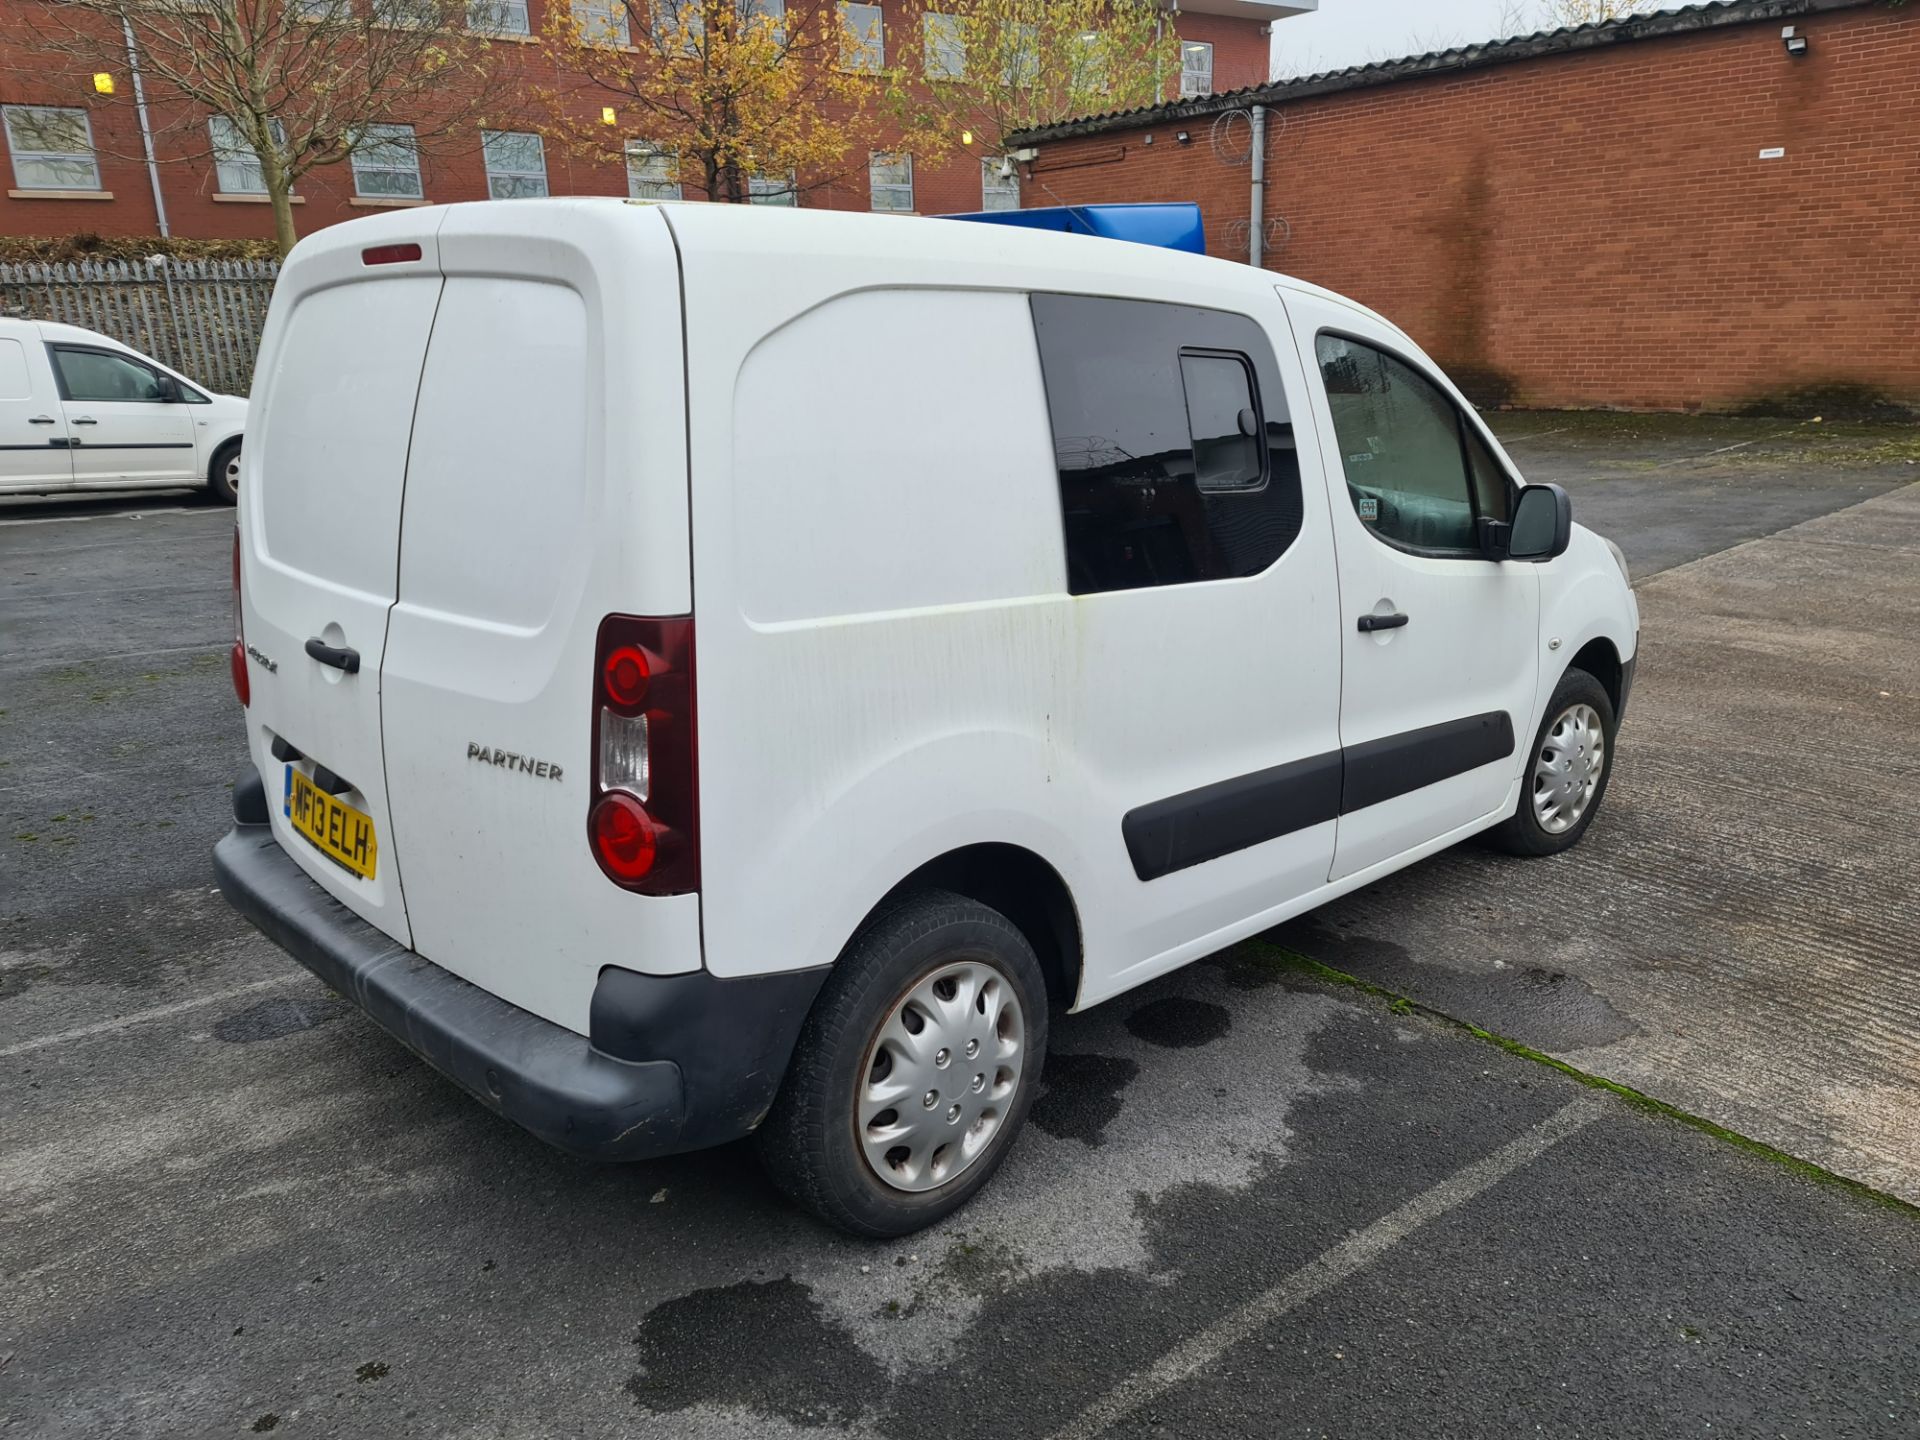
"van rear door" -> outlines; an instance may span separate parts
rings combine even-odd
[[[250,674],[249,744],[267,788],[274,834],[305,871],[352,910],[404,944],[409,941],[382,750],[379,683],[396,577],[408,444],[422,367],[442,287],[433,235],[411,214],[344,226],[307,241],[279,279],[259,362],[238,518],[242,539],[243,626]]]
[[[588,844],[596,634],[608,613],[680,617],[691,609],[679,263],[659,212],[599,199],[453,207],[438,237],[444,287],[418,390],[398,555],[398,588],[380,680],[392,827],[403,857],[412,948],[432,962],[541,1017],[585,1032],[594,985],[605,964],[664,973],[699,967],[699,896],[638,896],[603,876]]]

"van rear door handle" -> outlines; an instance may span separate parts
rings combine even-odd
[[[307,640],[304,647],[307,655],[318,662],[338,669],[348,674],[356,674],[360,667],[360,655],[353,648],[329,646],[316,636]]]
[[[1358,628],[1361,633],[1367,633],[1400,628],[1409,624],[1409,616],[1402,613],[1392,613],[1384,615],[1368,614],[1360,616],[1358,620]]]

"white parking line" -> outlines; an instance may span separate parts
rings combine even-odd
[[[1533,432],[1512,436],[1506,436],[1500,437],[1502,444],[1510,446],[1515,443],[1542,438],[1564,432],[1573,427],[1563,426],[1539,432]]]
[[[1468,1166],[1353,1235],[1170,1352],[1087,1409],[1052,1436],[1050,1440],[1091,1440],[1125,1417],[1217,1361],[1226,1352],[1284,1314],[1309,1301],[1378,1259],[1385,1251],[1426,1224],[1454,1210],[1597,1119],[1605,1102],[1590,1094],[1575,1100],[1492,1154]]]
[[[305,970],[296,970],[288,974],[235,987],[228,990],[156,1007],[69,1030],[22,1041],[0,1049],[0,1060],[65,1043],[117,1032],[133,1026],[183,1013],[209,1005],[289,984],[309,977]]]
[[[130,511],[109,510],[87,514],[24,517],[0,519],[0,528],[65,523],[78,523],[112,519],[137,520],[156,515],[202,515],[214,518],[225,516],[231,524],[232,514],[231,509],[212,509],[194,505],[182,505],[178,507],[162,507],[156,510]]]

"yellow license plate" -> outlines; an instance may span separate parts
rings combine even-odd
[[[353,874],[369,880],[374,877],[377,859],[377,845],[372,818],[317,787],[307,776],[291,766],[287,767],[283,812],[295,830],[327,856]]]

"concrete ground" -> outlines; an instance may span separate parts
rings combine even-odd
[[[1499,418],[1529,474],[1568,483],[1578,514],[1619,539],[1642,574],[1647,650],[1613,795],[1585,845],[1560,861],[1521,865],[1466,847],[1308,920],[1058,1025],[1035,1123],[981,1202],[936,1231],[877,1248],[822,1231],[771,1195],[745,1146],[629,1168],[585,1166],[548,1151],[455,1092],[250,931],[213,892],[207,848],[224,826],[241,725],[225,677],[227,516],[176,500],[0,504],[0,1435],[709,1435],[1728,1435],[1912,1436],[1920,1422],[1920,1224],[1913,1213],[1600,1092],[1423,1012],[1318,979],[1288,954],[1302,952],[1888,1190],[1910,1183],[1912,916],[1915,566],[1912,432],[1532,415]]]

